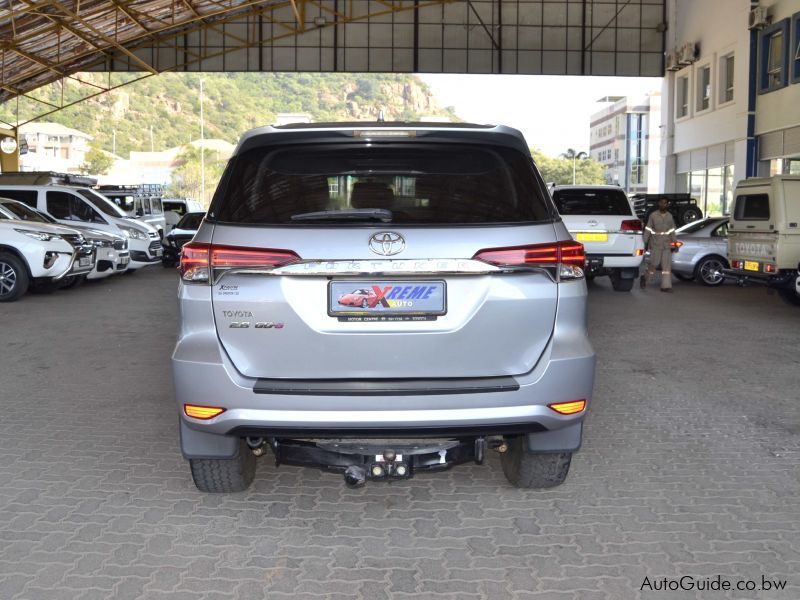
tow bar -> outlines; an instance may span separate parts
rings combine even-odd
[[[343,440],[303,440],[268,438],[248,438],[247,443],[257,456],[263,455],[263,446],[269,445],[275,457],[276,466],[282,464],[317,467],[324,470],[343,473],[347,487],[356,488],[364,486],[368,480],[388,480],[409,479],[416,471],[435,471],[446,470],[456,465],[471,462],[482,464],[489,445],[484,437],[450,440],[428,440],[420,442],[410,442],[406,440],[377,440],[370,442]],[[500,447],[503,440],[491,440],[491,447]]]

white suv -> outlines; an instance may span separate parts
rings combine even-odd
[[[127,240],[124,236],[82,225],[70,224],[70,228],[82,234],[88,242],[94,245],[96,249],[96,259],[95,266],[85,278],[92,279],[101,279],[117,273],[125,272],[130,260]],[[48,215],[15,200],[0,197],[0,214],[4,214],[7,218],[25,221],[33,223],[45,223],[57,225],[57,222]],[[75,282],[75,278],[68,278]]]
[[[44,283],[57,282],[67,277],[78,277],[88,274],[93,269],[95,262],[95,249],[77,231],[64,227],[42,223],[11,219],[4,213],[0,212],[0,302],[14,301],[24,295],[32,281]]]
[[[95,180],[64,174],[40,173],[32,172],[0,174],[0,197],[15,199],[50,216],[59,223],[69,227],[73,224],[87,226],[111,233],[124,235],[128,239],[130,262],[126,272],[130,272],[151,264],[160,264],[163,251],[160,238],[156,229],[148,224],[129,217],[118,207],[87,184]]]
[[[586,264],[585,271],[588,278],[609,275],[614,291],[630,291],[638,275],[644,252],[642,233],[643,226],[624,190],[616,186],[599,185],[589,186],[585,185],[573,186],[564,185],[551,187],[551,192],[558,211],[573,238],[584,245],[586,254]]]

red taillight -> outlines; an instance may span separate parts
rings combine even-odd
[[[775,265],[773,264],[765,264],[765,268],[764,269],[766,273],[775,273],[777,270]]]
[[[183,246],[181,253],[179,269],[181,274],[181,278],[185,281],[206,282],[209,280],[209,272],[208,265],[210,244],[190,242]]]
[[[297,254],[288,250],[260,249],[229,246],[219,246],[192,242],[184,246],[181,254],[180,269],[182,280],[190,282],[208,282],[210,278],[210,269],[217,268],[256,267],[273,268],[293,262],[300,258]]]
[[[555,243],[541,244],[503,248],[492,248],[482,250],[475,254],[473,259],[500,266],[550,265],[554,266],[563,265],[570,267],[584,268],[585,262],[585,254],[583,244],[572,241],[561,241]],[[560,274],[561,278],[570,278],[569,274],[565,272]]]
[[[620,230],[622,231],[641,232],[643,229],[643,224],[641,220],[637,219],[630,220],[626,220],[622,221]]]
[[[289,250],[259,249],[228,246],[211,246],[211,268],[226,267],[266,267],[273,268],[293,262],[300,258],[297,254]]]

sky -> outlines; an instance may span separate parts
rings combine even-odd
[[[552,156],[557,156],[568,148],[589,152],[589,116],[605,107],[596,101],[605,96],[642,96],[651,91],[660,91],[661,78],[641,78],[566,76],[428,74],[420,76],[430,87],[441,107],[453,106],[459,117],[470,122],[508,125],[521,130],[530,146],[538,148]]]

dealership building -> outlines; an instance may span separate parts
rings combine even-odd
[[[702,0],[672,0],[667,3],[666,68],[662,97],[661,145],[663,190],[669,192],[691,192],[707,214],[728,214],[736,181],[749,177],[787,173],[800,174],[800,2],[796,0]]]

